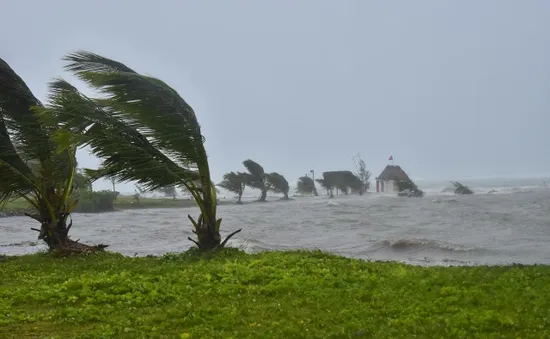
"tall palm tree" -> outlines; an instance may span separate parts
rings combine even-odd
[[[89,146],[94,154],[104,161],[99,169],[86,171],[94,179],[105,177],[120,182],[134,181],[148,191],[171,185],[184,187],[193,197],[202,211],[196,220],[188,214],[198,240],[191,239],[201,250],[210,251],[223,247],[230,238],[241,230],[232,233],[222,243],[219,229],[222,220],[216,217],[217,206],[216,189],[211,180],[208,159],[204,144],[205,140],[193,109],[175,90],[159,79],[138,73],[121,63],[84,50],[67,55],[64,59],[69,62],[65,68],[105,96],[100,99],[92,99],[84,96],[72,86],[60,79],[54,86],[65,99],[65,107],[60,118],[71,135],[78,137],[82,145]]]
[[[50,104],[47,108],[35,97],[25,83],[4,60],[0,59],[0,203],[4,203],[14,198],[24,198],[31,208],[28,215],[40,223],[40,229],[32,228],[39,232],[39,238],[45,241],[50,249],[81,249],[85,246],[69,239],[68,235],[72,222],[68,222],[71,211],[78,201],[71,199],[71,193],[75,187],[74,183],[76,171],[76,155],[77,143],[67,134],[63,132],[57,116],[60,103],[54,92],[50,98]],[[106,247],[102,245],[98,248]]]
[[[269,189],[275,193],[279,193],[284,195],[283,199],[287,200],[289,199],[288,195],[290,187],[288,182],[285,177],[278,173],[274,172],[267,174],[267,180],[269,183]]]
[[[267,175],[264,170],[262,166],[250,159],[243,161],[243,164],[248,171],[246,174],[246,183],[249,187],[260,190],[261,192],[260,198],[257,200],[262,202],[266,201],[267,193],[269,189],[269,183],[267,179]]]
[[[240,204],[242,203],[242,196],[244,192],[246,185],[246,174],[239,172],[231,172],[224,174],[223,179],[217,186],[221,187],[237,195],[238,199],[237,203]]]

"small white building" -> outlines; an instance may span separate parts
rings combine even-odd
[[[376,191],[384,193],[393,192],[398,192],[397,181],[410,181],[410,179],[400,166],[396,165],[387,165],[380,175],[376,179]]]

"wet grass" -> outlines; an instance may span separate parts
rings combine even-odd
[[[45,254],[3,258],[0,262],[0,338],[427,338],[550,338],[550,266],[471,267],[425,268],[395,263],[367,262],[316,252],[270,252],[248,255],[236,250],[227,250],[212,258],[199,258],[190,254],[170,255],[160,258],[130,258],[108,253],[81,257],[55,258]]]

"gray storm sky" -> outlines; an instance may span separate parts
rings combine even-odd
[[[44,99],[47,93],[47,82],[57,75],[75,81],[62,70],[61,56],[78,49],[85,49],[123,62],[138,71],[161,78],[176,89],[193,106],[202,125],[214,179],[218,181],[226,171],[242,169],[242,161],[250,158],[262,164],[266,170],[281,172],[291,183],[313,168],[320,174],[323,170],[355,169],[351,158],[359,152],[375,176],[384,168],[390,155],[415,179],[455,179],[473,177],[549,175],[550,168],[550,0],[453,0],[384,1],[350,0],[271,0],[122,1],[0,0],[0,54],[22,77],[38,97]],[[82,167],[96,167],[99,161],[81,151],[79,161]],[[121,191],[133,191],[130,185]]]

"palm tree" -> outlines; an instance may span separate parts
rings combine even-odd
[[[224,247],[227,241],[241,229],[233,232],[222,242],[219,230],[222,220],[216,217],[217,206],[216,189],[211,180],[208,159],[204,144],[205,140],[193,109],[175,90],[159,79],[138,73],[121,63],[84,50],[67,55],[64,59],[69,62],[65,68],[105,96],[101,99],[91,99],[79,93],[77,89],[62,80],[58,80],[53,87],[65,98],[65,108],[62,112],[63,128],[79,138],[82,145],[89,146],[94,154],[104,161],[99,169],[86,171],[95,180],[103,177],[121,182],[133,181],[149,192],[170,185],[183,187],[190,192],[200,209],[200,216],[196,219],[188,215],[198,240],[190,239],[203,251],[211,251]]]
[[[288,194],[290,189],[289,184],[285,177],[278,173],[274,172],[267,174],[267,180],[269,183],[269,189],[274,192],[277,193],[283,194],[283,199],[287,200],[289,199]]]
[[[246,185],[246,174],[241,172],[231,172],[224,174],[223,179],[217,186],[221,187],[233,193],[237,194],[238,198],[237,204],[242,204],[242,196],[244,192]]]
[[[269,189],[269,184],[267,180],[267,176],[262,166],[252,160],[248,159],[243,162],[243,164],[248,171],[246,174],[246,185],[252,188],[257,189],[261,191],[261,197],[257,200],[262,202],[266,201],[267,193]]]
[[[308,176],[304,176],[299,178],[297,185],[296,192],[300,194],[312,194],[316,196],[318,195],[314,180]]]
[[[326,189],[327,195],[329,195],[331,198],[334,197],[334,193],[333,192],[334,186],[330,181],[323,179],[317,179],[314,181],[317,181],[322,187]]]
[[[61,107],[61,103],[55,92],[50,96],[50,104],[46,107],[35,97],[25,83],[4,60],[0,59],[0,203],[5,203],[14,198],[24,198],[30,206],[30,213],[25,214],[41,223],[40,229],[32,228],[39,233],[39,239],[44,240],[50,249],[71,250],[92,249],[69,239],[69,232],[73,221],[68,221],[72,210],[77,202],[70,197],[75,187],[77,142],[64,132],[57,115]],[[99,245],[93,249],[101,249],[107,246]]]

